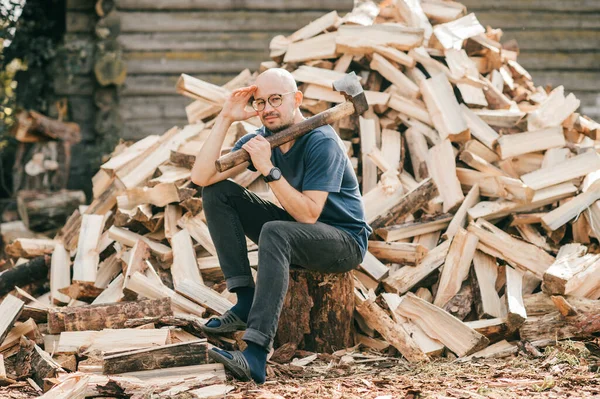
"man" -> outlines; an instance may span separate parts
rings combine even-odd
[[[246,329],[243,338],[249,346],[244,352],[229,352],[214,348],[208,353],[213,360],[223,363],[237,378],[264,383],[267,355],[272,346],[283,302],[288,288],[289,268],[291,264],[322,272],[339,273],[354,269],[363,260],[371,230],[365,220],[357,180],[341,140],[330,126],[320,127],[300,138],[272,150],[264,137],[280,131],[305,119],[299,110],[303,97],[290,73],[282,69],[270,69],[259,75],[253,86],[234,90],[226,101],[206,142],[199,153],[192,171],[192,182],[204,187],[202,197],[207,222],[229,290],[237,295],[237,304],[222,316],[211,319],[203,328],[206,332],[216,334]],[[250,155],[252,164],[245,163],[225,172],[217,172],[215,167],[227,130],[233,122],[247,119],[259,115],[264,126],[240,139],[231,151],[245,149]],[[248,167],[259,170],[284,209],[264,200],[228,179]],[[255,286],[249,265],[245,235],[258,244],[258,272]],[[255,113],[245,108],[251,99]]]

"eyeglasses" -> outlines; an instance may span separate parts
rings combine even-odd
[[[296,91],[292,91],[287,93],[279,94],[274,94],[270,95],[267,99],[268,103],[274,108],[280,107],[283,101],[283,96],[289,94],[296,93]],[[255,111],[260,112],[265,109],[266,103],[264,99],[257,99],[251,102],[252,107]]]

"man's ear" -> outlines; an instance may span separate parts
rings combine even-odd
[[[295,94],[295,104],[296,108],[300,107],[301,103],[302,105],[303,98],[303,94],[302,92],[298,90]]]

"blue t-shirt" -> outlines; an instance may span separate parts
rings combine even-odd
[[[297,139],[289,151],[283,154],[278,146],[272,150],[271,162],[281,170],[282,174],[292,187],[301,192],[308,190],[324,191],[329,193],[321,214],[317,220],[340,229],[350,234],[359,244],[363,258],[366,253],[368,237],[373,232],[365,220],[365,214],[357,179],[342,141],[330,125],[326,125],[316,129]],[[245,143],[258,134],[269,137],[272,133],[263,126],[253,133],[247,134],[237,141],[232,150],[239,150]],[[251,165],[250,169],[255,170]]]

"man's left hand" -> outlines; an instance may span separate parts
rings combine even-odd
[[[252,163],[257,170],[264,176],[268,175],[273,167],[271,160],[271,152],[272,152],[270,143],[261,135],[257,135],[242,146],[250,155]]]

